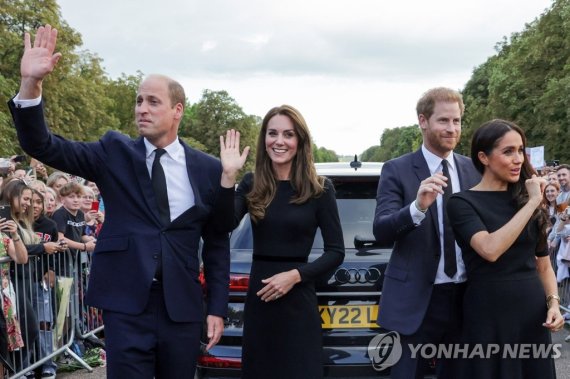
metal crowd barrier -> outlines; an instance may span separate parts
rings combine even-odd
[[[8,352],[8,359],[11,369],[7,374],[9,378],[20,378],[38,368],[55,361],[60,356],[67,355],[90,372],[94,370],[81,357],[75,346],[77,340],[89,341],[90,345],[103,347],[102,342],[94,335],[104,329],[100,310],[85,305],[84,297],[90,266],[90,256],[84,252],[75,254],[68,250],[54,255],[30,256],[27,264],[16,266],[9,257],[0,258],[1,298],[1,305],[5,305],[5,296],[12,300],[22,337],[23,346]],[[44,274],[50,269],[56,274],[51,282]]]

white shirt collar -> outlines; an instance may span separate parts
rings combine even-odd
[[[441,171],[441,163],[442,159],[446,160],[451,170],[456,171],[455,162],[453,156],[453,152],[450,152],[447,157],[443,158],[436,155],[431,152],[422,144],[421,150],[423,155],[426,160],[429,169],[431,174]]]
[[[179,141],[178,136],[172,143],[168,145],[164,148],[169,156],[174,160],[178,160],[183,152],[183,148],[181,143]],[[151,155],[157,148],[145,138],[143,138],[146,150],[146,158],[149,159]]]

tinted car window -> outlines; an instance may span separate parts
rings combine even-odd
[[[354,240],[356,235],[364,236],[363,234],[370,236],[372,233],[372,225],[376,203],[375,199],[377,183],[377,178],[365,179],[367,178],[358,178],[358,181],[348,181],[343,178],[332,178],[335,185],[338,209],[342,227],[345,246],[347,248],[354,248]],[[250,219],[247,214],[233,233],[230,242],[232,249],[253,249],[253,243]],[[312,248],[323,249],[323,240],[320,231],[317,231]]]

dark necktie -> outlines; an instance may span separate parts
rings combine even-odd
[[[155,149],[155,155],[152,167],[152,176],[151,180],[158,206],[160,216],[163,226],[170,224],[170,213],[167,189],[165,174],[162,166],[160,162],[160,157],[167,152],[163,149]]]
[[[443,230],[444,252],[444,271],[447,276],[451,278],[457,273],[457,267],[455,247],[455,242],[452,229],[448,217],[446,208],[450,197],[453,192],[452,183],[449,173],[448,164],[446,160],[442,160],[443,174],[447,179],[447,187],[444,187],[444,192],[442,198]]]

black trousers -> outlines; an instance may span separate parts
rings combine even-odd
[[[402,357],[391,369],[391,378],[400,379],[423,378],[430,364],[435,363],[438,379],[453,379],[458,378],[459,360],[447,359],[438,360],[434,362],[420,357],[421,349],[415,350],[419,344],[446,344],[459,343],[461,336],[461,326],[463,317],[463,296],[466,287],[465,283],[457,284],[449,283],[434,285],[430,302],[423,321],[417,332],[411,335],[399,335],[402,346]],[[412,351],[410,344],[414,346],[415,358],[412,358]]]
[[[139,378],[160,379],[194,377],[196,362],[200,347],[200,339],[202,328],[202,323],[191,322],[183,323],[173,322],[169,317],[165,305],[162,286],[155,282],[152,287],[146,309],[140,315],[130,315],[104,310],[103,315],[105,326],[105,334],[107,358],[107,379]]]

